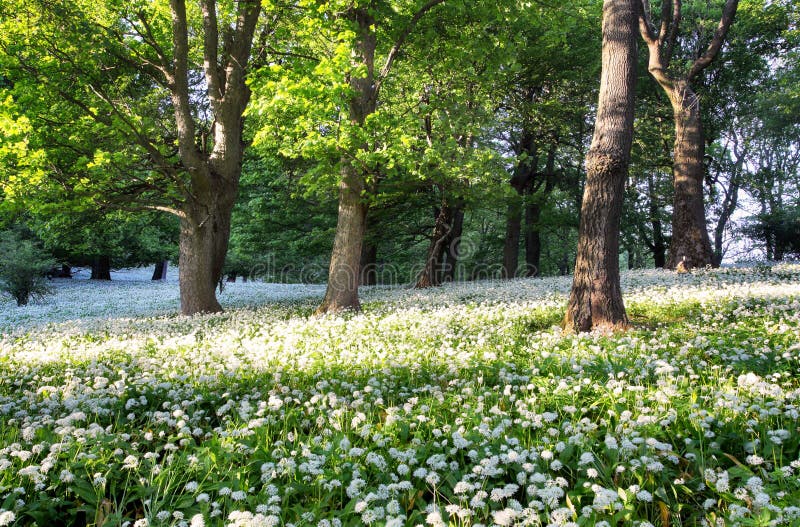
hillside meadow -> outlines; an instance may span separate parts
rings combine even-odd
[[[56,292],[44,302],[17,309],[6,297],[0,303],[0,525],[242,526],[447,525],[647,526],[712,525],[800,525],[800,264],[702,270],[685,276],[654,270],[623,273],[623,291],[633,329],[619,334],[563,334],[559,328],[570,284],[568,277],[450,284],[435,289],[367,288],[362,315],[311,317],[324,289],[318,286],[229,283],[220,296],[224,314],[178,317],[177,284],[133,279],[97,284],[82,280],[55,281]]]

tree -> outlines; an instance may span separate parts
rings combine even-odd
[[[421,19],[445,0],[379,2],[374,0],[357,1],[319,0],[301,14],[303,27],[314,28],[303,33],[302,38],[281,44],[283,59],[261,70],[252,83],[258,102],[253,109],[266,125],[256,135],[256,142],[265,148],[271,147],[283,154],[317,161],[303,180],[312,187],[329,186],[333,179],[338,191],[338,216],[329,266],[326,294],[317,312],[322,313],[360,309],[358,293],[362,252],[368,211],[374,202],[380,186],[390,179],[408,173],[409,142],[417,138],[406,136],[404,127],[408,120],[398,117],[395,106],[383,104],[385,93],[408,41]]]
[[[501,142],[514,154],[509,182],[512,190],[508,192],[502,275],[508,279],[516,276],[519,264],[520,242],[524,240],[525,252],[524,276],[537,276],[541,267],[543,211],[547,209],[552,193],[559,184],[565,184],[567,167],[575,157],[583,158],[583,152],[574,150],[573,146],[579,145],[579,151],[588,138],[585,122],[592,101],[596,100],[597,78],[600,69],[599,42],[594,37],[601,6],[596,2],[573,2],[558,7],[537,5],[526,8],[524,17],[516,16],[508,21],[508,38],[517,40],[515,52],[509,64],[503,66],[500,84],[500,117],[496,125]]]
[[[131,213],[117,210],[107,211],[99,210],[93,211],[76,209],[60,212],[61,204],[53,204],[28,214],[25,220],[27,225],[59,261],[70,266],[92,266],[92,279],[111,280],[110,272],[112,268],[137,267],[176,258],[178,246],[178,221],[174,217],[157,212]]]
[[[26,112],[31,120],[40,120],[51,133],[39,140],[42,151],[77,149],[82,166],[79,174],[71,164],[58,182],[71,193],[77,191],[101,205],[140,210],[153,209],[174,213],[181,220],[179,276],[182,314],[220,311],[214,290],[222,272],[228,245],[232,209],[236,200],[244,150],[243,115],[251,93],[245,81],[262,4],[259,0],[222,1],[204,0],[187,8],[185,0],[126,3],[47,2],[6,0],[0,7],[9,16],[2,22],[0,53],[14,84],[13,95],[35,101]],[[81,129],[54,135],[63,117],[52,109],[65,109],[67,118],[81,124]],[[37,169],[51,171],[64,160],[53,155]],[[102,136],[101,147],[93,146],[97,135]]]
[[[32,240],[21,237],[19,233],[14,231],[0,232],[0,290],[12,295],[18,306],[26,306],[31,298],[38,299],[51,292],[51,290],[46,281],[45,274],[54,266],[55,261]]]
[[[674,56],[680,45],[679,39],[683,17],[681,0],[662,0],[659,28],[654,27],[648,0],[641,0],[640,19],[640,32],[649,49],[648,70],[667,96],[672,106],[675,124],[675,137],[673,159],[673,181],[674,187],[672,233],[667,267],[674,268],[683,261],[686,267],[700,267],[713,264],[714,260],[707,229],[703,196],[705,141],[702,125],[699,98],[692,86],[699,74],[709,66],[719,53],[737,10],[738,0],[726,0],[718,25],[703,51],[703,39],[698,39],[685,47],[685,52],[696,56],[687,69],[683,70]],[[702,35],[705,30],[699,26],[695,34]]]
[[[638,0],[604,0],[602,30],[602,68],[599,99],[594,135],[586,160],[586,182],[581,210],[578,249],[573,282],[564,323],[565,329],[570,331],[609,330],[626,326],[628,322],[621,293],[619,273],[619,231],[625,180],[627,176],[633,132],[637,53],[637,23],[639,12]]]

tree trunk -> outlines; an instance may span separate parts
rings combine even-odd
[[[740,167],[738,162],[735,171],[731,176],[731,180],[730,187],[726,190],[726,195],[723,201],[721,213],[716,225],[714,235],[714,247],[713,264],[716,268],[720,266],[724,255],[723,250],[724,233],[729,221],[737,206],[738,200],[738,194],[740,185],[738,171]]]
[[[377,276],[378,272],[377,267],[377,247],[374,243],[364,242],[362,249],[360,265],[360,285],[373,286],[377,284]]]
[[[666,243],[663,231],[663,227],[659,215],[659,206],[656,195],[654,178],[652,174],[648,174],[647,180],[648,188],[648,208],[653,235],[653,243],[651,248],[654,260],[654,264],[656,268],[664,268],[666,261]]]
[[[429,245],[423,270],[419,276],[415,288],[426,288],[440,285],[442,277],[441,272],[441,265],[448,241],[449,235],[453,227],[453,210],[444,199],[442,205],[437,212],[433,232]]]
[[[90,280],[111,280],[110,272],[111,268],[110,256],[104,255],[106,256],[100,256],[93,259]]]
[[[447,238],[447,242],[445,247],[444,260],[442,268],[442,282],[451,282],[455,280],[458,261],[460,254],[460,244],[463,231],[464,211],[461,204],[453,207],[452,218],[452,227]]]
[[[362,194],[367,190],[367,173],[353,158],[343,156],[339,192],[339,206],[337,224],[330,264],[326,294],[315,314],[321,314],[346,310],[360,311],[358,288],[360,278],[360,262],[368,209],[368,203]],[[348,115],[350,124],[355,127],[363,127],[367,118],[376,110],[377,98],[375,81],[374,58],[377,41],[374,18],[367,8],[351,8],[348,14],[357,27],[357,38],[354,51],[354,66],[364,67],[365,75],[351,75],[350,86],[353,94],[349,102]],[[362,144],[360,148],[364,151],[368,145]]]
[[[244,151],[243,132],[245,112],[251,93],[246,81],[253,40],[261,8],[261,2],[254,0],[240,0],[236,5],[234,25],[218,21],[215,3],[208,0],[200,2],[203,20],[203,67],[205,90],[213,119],[211,130],[213,141],[208,141],[195,122],[195,97],[190,86],[196,83],[196,71],[192,65],[196,59],[190,59],[190,31],[185,2],[181,0],[171,0],[173,44],[170,71],[165,73],[174,113],[181,170],[190,177],[179,215],[181,219],[179,272],[181,312],[186,315],[222,311],[216,296],[216,286],[220,284],[229,241],[232,208],[237,198]]]
[[[673,270],[682,261],[687,268],[704,267],[713,263],[713,255],[707,230],[703,194],[703,185],[705,174],[704,159],[705,147],[700,115],[698,98],[685,82],[676,81],[671,97],[675,122],[675,133],[673,175],[674,193],[672,224],[672,239],[670,245],[667,266]]]
[[[182,314],[189,315],[218,312],[222,309],[216,297],[216,289],[222,278],[223,267],[229,239],[231,215],[236,196],[226,195],[220,189],[219,194],[205,197],[201,202],[208,203],[208,207],[202,206],[186,212],[186,217],[182,219],[180,235],[179,283]]]
[[[514,195],[508,204],[506,220],[506,231],[503,255],[503,278],[508,279],[516,277],[519,258],[519,248],[521,231],[522,211],[522,204],[519,195]]]
[[[675,79],[670,73],[673,55],[681,30],[681,0],[662,1],[661,20],[658,29],[652,21],[648,3],[640,1],[640,32],[649,49],[648,70],[665,92],[672,105],[675,122],[675,137],[673,159],[673,177],[674,193],[672,227],[672,237],[669,249],[668,267],[675,268],[680,264],[686,268],[707,266],[713,264],[713,255],[706,225],[703,198],[703,185],[705,170],[703,163],[705,145],[701,123],[699,99],[691,87],[691,82],[713,61],[720,51],[738,7],[738,0],[726,0],[719,23],[705,50],[699,50],[684,77]]]
[[[360,311],[360,303],[358,297],[358,287],[360,276],[360,262],[368,207],[361,195],[364,185],[364,176],[348,163],[344,163],[342,180],[339,187],[339,207],[337,224],[330,264],[326,293],[322,303],[317,310],[317,314],[347,310]]]
[[[608,330],[625,327],[628,323],[621,293],[619,271],[619,230],[625,181],[627,176],[632,141],[637,57],[637,27],[638,15],[637,0],[604,0],[602,34],[602,69],[599,100],[593,140],[586,161],[587,176],[582,204],[577,257],[573,282],[564,323],[565,329],[569,331]]]
[[[539,270],[541,255],[541,240],[539,223],[541,215],[541,207],[538,203],[531,201],[526,205],[525,218],[526,225],[525,234],[525,250],[526,260],[525,277],[533,277],[539,275]]]
[[[151,280],[155,281],[160,280],[165,280],[167,276],[167,273],[169,261],[167,260],[162,260],[157,262]]]

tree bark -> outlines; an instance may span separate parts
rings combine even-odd
[[[377,265],[377,251],[378,249],[376,244],[365,241],[362,248],[360,267],[360,285],[373,286],[377,284],[377,278],[378,274]]]
[[[447,242],[445,248],[444,259],[442,271],[442,282],[451,282],[455,280],[456,276],[456,270],[460,254],[460,243],[463,232],[464,212],[462,203],[453,207],[452,218],[452,227],[450,233],[447,237]]]
[[[162,260],[156,263],[155,268],[151,280],[155,281],[160,280],[165,280],[167,276],[167,273],[169,261],[167,260]]]
[[[357,162],[353,156],[343,155],[342,160],[342,177],[339,188],[339,214],[329,270],[328,284],[323,302],[316,310],[316,314],[349,310],[359,311],[358,287],[360,276],[360,260],[365,229],[365,223],[369,205],[362,194],[372,193],[373,187],[368,190],[367,179],[369,175]],[[423,16],[434,7],[444,2],[444,0],[429,0],[420,7],[400,33],[388,53],[384,64],[377,74],[374,61],[377,44],[376,22],[372,9],[367,5],[349,8],[342,14],[353,23],[356,35],[352,65],[354,69],[363,69],[363,74],[351,74],[349,82],[352,93],[349,103],[348,115],[350,124],[356,127],[363,127],[368,116],[375,112],[381,86],[388,76],[409,35]],[[361,144],[359,150],[366,150],[369,145]]]
[[[519,263],[519,249],[521,232],[522,214],[522,204],[520,196],[516,195],[511,198],[508,205],[506,219],[506,232],[504,244],[503,259],[503,278],[508,279],[516,277],[517,270]]]
[[[360,262],[368,209],[368,203],[362,195],[366,191],[368,174],[352,158],[342,157],[341,180],[339,187],[339,209],[325,297],[315,313],[320,314],[347,310],[360,311],[358,288],[360,278]],[[355,45],[355,66],[364,66],[366,75],[353,75],[350,79],[350,87],[353,93],[350,100],[348,115],[351,125],[358,127],[364,126],[367,117],[376,111],[377,97],[374,69],[374,59],[377,42],[374,18],[367,8],[352,8],[349,13],[357,27],[357,39]],[[364,143],[361,148],[368,148]]]
[[[604,0],[602,32],[602,69],[598,109],[593,140],[586,161],[587,176],[582,205],[578,247],[573,283],[564,323],[567,331],[609,330],[626,327],[628,323],[621,293],[619,271],[619,230],[625,181],[627,176],[632,141],[637,57],[637,22],[640,10],[636,0]]]
[[[216,286],[220,284],[229,241],[232,210],[238,193],[244,149],[243,137],[244,113],[250,97],[250,90],[246,82],[246,75],[251,53],[253,37],[261,8],[259,0],[242,0],[236,4],[236,21],[233,27],[219,26],[215,3],[211,0],[201,0],[203,23],[203,71],[205,75],[206,92],[214,120],[211,132],[214,141],[199,141],[193,112],[189,76],[189,34],[185,0],[169,0],[172,13],[173,59],[162,67],[170,93],[176,125],[178,149],[182,167],[188,175],[189,183],[179,215],[181,219],[179,273],[181,312],[186,315],[217,312],[222,309],[216,297]]]
[[[713,255],[706,225],[703,191],[703,183],[705,179],[705,168],[704,164],[705,146],[702,128],[698,98],[687,84],[679,81],[675,82],[671,98],[675,122],[675,133],[673,175],[674,193],[672,225],[672,240],[670,244],[667,266],[673,270],[682,261],[687,268],[704,267],[713,263]]]
[[[322,303],[317,310],[317,314],[340,312],[346,310],[359,311],[358,287],[360,278],[360,262],[368,207],[361,196],[364,185],[364,176],[352,165],[345,163],[341,182],[339,186],[339,204],[337,225],[329,269],[328,281],[325,296]]]
[[[179,283],[182,313],[188,315],[219,312],[222,308],[216,297],[216,289],[223,275],[223,268],[229,240],[231,216],[236,193],[226,186],[227,194],[222,188],[213,196],[203,196],[199,202],[210,207],[202,206],[190,209],[181,222],[180,238]]]
[[[109,256],[103,255],[93,259],[90,280],[111,280],[110,272],[111,268],[111,261]]]
[[[429,245],[423,270],[419,276],[415,288],[426,288],[441,285],[442,281],[442,273],[441,266],[448,242],[448,239],[453,227],[453,210],[444,199],[441,206],[436,212],[436,217],[433,231]]]
[[[533,277],[538,276],[541,257],[541,236],[539,223],[541,215],[541,207],[539,203],[532,200],[526,204],[525,217],[525,254],[526,258],[525,277]]]
[[[653,232],[653,243],[651,247],[655,268],[664,268],[666,263],[666,250],[667,246],[664,236],[662,223],[659,216],[659,209],[656,196],[654,179],[652,174],[648,174],[648,207],[651,225]]]

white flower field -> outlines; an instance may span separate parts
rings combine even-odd
[[[177,284],[130,280],[99,284],[83,280],[58,280],[54,296],[21,309],[2,297],[0,307],[0,525],[194,526],[491,525],[677,526],[682,525],[799,525],[800,509],[800,265],[785,264],[676,274],[657,270],[623,273],[623,288],[632,330],[614,335],[567,335],[558,329],[570,284],[569,277],[455,284],[424,291],[377,288],[363,292],[364,314],[318,318],[309,316],[325,290],[319,286],[229,283],[220,297],[226,313],[188,318],[177,316]]]

